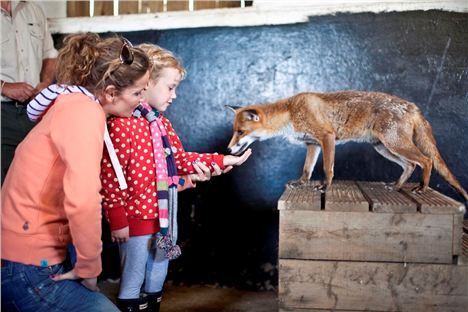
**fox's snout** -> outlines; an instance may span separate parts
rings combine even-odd
[[[228,148],[229,153],[233,155],[239,155],[246,151],[249,146],[259,138],[255,137],[247,136],[240,137],[237,135],[235,133],[229,144],[227,150]]]
[[[241,110],[240,108],[230,107],[235,113],[235,117],[233,133],[231,140],[228,145],[228,150],[230,154],[235,155],[239,155],[246,151],[249,146],[254,142],[261,139],[261,135],[259,136],[256,130],[262,129],[262,123],[260,122],[260,118],[259,113],[256,109],[247,107]]]
[[[242,144],[236,141],[237,142],[233,142],[235,138],[233,138],[227,148],[227,152],[228,150],[229,154],[236,155],[240,154],[242,151]]]
[[[242,152],[246,150],[247,146],[243,145],[241,145],[237,144],[231,148],[228,147],[228,152],[233,155],[237,155],[235,156],[242,154]]]

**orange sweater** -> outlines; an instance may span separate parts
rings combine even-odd
[[[74,93],[59,96],[42,119],[18,147],[2,189],[2,238],[1,255],[2,259],[33,265],[53,265],[63,262],[66,257],[66,247],[72,240],[77,252],[76,273],[82,278],[89,278],[98,276],[102,269],[100,256],[102,248],[101,237],[100,178],[100,162],[102,157],[105,120],[105,114],[101,106],[83,94]]]

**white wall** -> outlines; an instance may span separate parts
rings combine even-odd
[[[310,16],[315,16],[342,13],[381,12],[423,10],[441,10],[468,13],[468,0],[330,0],[254,0],[254,7],[204,10],[190,12],[184,11],[144,14],[135,14],[115,16],[82,17],[66,18],[66,1],[39,1],[47,11],[46,15],[50,17],[49,22],[51,33],[72,33],[89,31],[93,32],[154,30],[189,28],[194,28],[224,26],[229,27],[289,24],[307,22]]]
[[[49,18],[64,18],[66,17],[67,9],[66,11],[67,5],[65,0],[57,0],[53,1],[49,0],[36,0],[38,1],[33,1],[38,4],[43,8],[45,15]]]

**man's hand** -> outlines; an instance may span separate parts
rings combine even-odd
[[[14,100],[21,102],[25,102],[35,95],[36,93],[36,89],[32,86],[28,84],[23,82],[13,83],[5,82],[3,86],[2,93],[2,95]]]

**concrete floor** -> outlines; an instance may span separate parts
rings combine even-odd
[[[165,284],[162,304],[161,305],[161,312],[269,312],[278,311],[276,291],[264,291],[260,292],[252,291],[244,291],[232,288],[225,288],[206,285],[180,286],[174,286],[169,282]],[[119,284],[106,281],[101,281],[99,285],[100,290],[114,302],[118,291]]]

